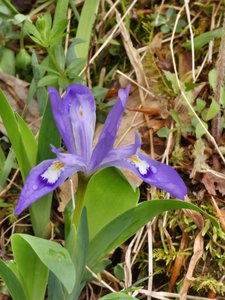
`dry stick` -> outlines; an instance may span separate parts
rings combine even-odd
[[[70,30],[71,16],[72,10],[70,9],[68,9],[67,18],[68,22],[66,30],[66,34],[65,45],[64,52],[65,56],[66,56],[68,48],[69,42],[69,34]]]
[[[8,245],[11,239],[12,235],[14,232],[16,226],[18,226],[17,224],[21,221],[25,219],[30,215],[28,214],[26,214],[26,215],[21,218],[20,218],[17,220],[10,226],[1,234],[0,239],[2,239],[5,235],[6,233],[12,229],[12,231],[10,237],[8,241],[5,245],[5,246]],[[27,223],[26,226],[28,226]]]
[[[173,131],[172,133],[173,126],[173,122],[170,128],[171,130],[167,139],[167,145],[165,150],[161,161],[164,162],[165,160],[168,165],[168,159],[170,148],[172,143]]]
[[[209,46],[209,49],[201,65],[198,69],[198,72],[195,78],[195,82],[196,82],[202,71],[206,63],[206,62],[210,62],[211,60],[210,55],[211,55],[210,51],[212,51]],[[221,5],[222,1],[223,1],[225,0],[220,0],[220,1],[215,10],[214,15],[216,16]],[[211,23],[211,29],[213,29],[215,27],[218,28],[220,23],[220,19],[215,26],[213,28]],[[205,4],[208,5],[209,1]],[[193,17],[192,22],[194,19]]]
[[[119,29],[120,25],[131,10],[138,1],[139,0],[134,0],[133,2],[128,8],[125,13],[122,17],[120,21],[115,27],[113,31],[112,31],[110,35],[98,50],[90,60],[88,63],[80,73],[79,76],[80,76],[84,73],[87,68],[96,58],[100,53],[103,50],[113,37],[117,30]]]
[[[152,223],[148,223],[147,229],[148,235],[148,274],[149,278],[148,283],[148,290],[151,291],[153,290],[153,247],[152,230],[152,225],[154,221]],[[147,299],[150,300],[151,298],[151,296],[148,296]]]
[[[224,0],[220,0],[218,4],[216,9],[215,10],[215,15],[217,15],[220,8],[222,4],[223,2],[224,4]],[[217,26],[215,27],[218,27],[220,23],[220,19],[221,20],[219,16],[219,19],[217,23]]]
[[[212,63],[213,49],[214,44],[214,40],[212,40],[209,42],[208,51],[208,63]],[[210,31],[212,31],[215,27],[215,15],[216,17],[215,11],[216,9],[215,4],[213,4],[212,9],[212,14],[211,18]]]
[[[194,41],[194,37],[191,24],[190,12],[188,2],[189,4],[189,0],[185,0],[185,6],[188,23],[188,26],[190,34],[191,40],[191,45],[192,61],[192,76],[194,82],[195,80],[195,56]]]
[[[120,1],[121,0],[119,0],[115,1],[115,2],[110,8],[104,17],[102,21],[105,21],[106,19],[110,14],[116,7],[117,5]]]
[[[116,2],[114,3],[109,4],[110,8],[104,16],[102,20],[100,22],[96,27],[96,29],[98,32],[100,28],[107,18],[112,12],[120,1],[121,0],[116,0],[118,1],[114,1]],[[105,12],[104,7],[104,2],[102,2],[102,11],[104,10]]]
[[[126,52],[135,71],[137,82],[141,85],[143,85],[147,83],[147,79],[145,78],[145,74],[144,69],[140,60],[140,58],[130,39],[130,37],[123,22],[121,22],[121,18],[119,13],[116,9],[116,18],[118,22],[120,25],[121,34],[123,39],[123,43],[126,50]],[[139,90],[140,98],[143,107],[145,100],[145,95],[144,95],[142,90]],[[148,127],[149,129],[149,120],[147,116],[144,116]]]
[[[172,57],[173,67],[174,67],[176,80],[182,96],[189,108],[196,118],[201,125],[205,132],[205,133],[211,142],[214,146],[216,150],[221,158],[224,164],[225,164],[225,159],[218,146],[214,138],[209,132],[205,126],[204,124],[196,113],[193,107],[189,101],[181,84],[179,80],[176,64],[174,51],[173,48],[173,44],[176,28],[181,15],[182,8],[178,13],[176,19],[173,30],[171,38],[170,47]]]
[[[138,291],[144,295],[150,295],[155,298],[158,299],[166,300],[170,300],[170,298],[178,298],[180,297],[180,294],[176,293],[164,292],[148,292],[150,291],[143,289],[141,289]],[[187,295],[187,299],[194,300],[210,300],[208,299],[210,298]],[[214,298],[214,300],[216,300],[219,298]],[[168,296],[169,298],[167,298]]]
[[[215,24],[215,17],[216,17],[218,12],[223,0],[220,0],[220,1],[216,7],[215,4],[213,4],[212,15],[210,29],[210,30],[214,30],[213,29],[218,27],[220,23],[220,17],[216,25]],[[213,40],[209,42],[208,57],[208,61],[206,62],[211,63],[212,63],[213,48],[214,44],[214,40]]]
[[[117,286],[122,286],[120,287],[124,288],[124,285],[122,281],[121,281],[109,272],[110,271],[105,270],[101,273],[104,275],[106,276],[104,277],[108,277],[106,278],[112,281],[110,282],[115,282],[113,283]]]
[[[224,37],[225,31],[225,16],[224,14],[223,27],[223,32],[220,46],[218,60],[216,66],[217,74],[215,92],[215,99],[218,104],[221,105],[221,92],[223,85],[223,80],[225,72],[225,35]],[[221,118],[221,114],[220,112],[213,118],[212,123],[212,134],[215,139],[216,142],[218,143],[220,139]]]
[[[119,70],[117,70],[117,73],[121,75],[137,86],[151,96],[155,97],[154,96],[154,94],[152,93],[146,88],[142,85],[137,82],[127,75]]]
[[[14,174],[11,180],[9,180],[9,184],[0,192],[0,197],[2,197],[11,187],[14,183],[14,181],[19,172],[19,169],[17,169]]]
[[[195,82],[196,82],[202,71],[205,66],[206,63],[209,55],[209,52],[208,52],[205,57],[200,67],[198,68],[198,72],[195,78]]]
[[[162,0],[162,1],[159,7],[155,21],[156,25],[158,24],[159,19],[162,8],[164,4],[165,0]]]
[[[87,266],[85,266],[86,270],[99,282],[103,285],[101,286],[103,286],[112,292],[116,292],[115,290],[104,281],[98,277],[96,273],[95,273]]]
[[[129,288],[132,284],[132,269],[131,258],[132,248],[138,235],[138,233],[137,232],[134,238],[133,238],[131,242],[130,242],[125,254],[124,274],[124,278],[125,288]]]
[[[144,229],[144,227],[141,227],[143,228],[139,230],[139,234],[134,245],[133,250],[134,255],[132,259],[132,265],[133,265],[136,259],[137,255],[140,250],[142,246],[145,241],[145,240],[147,233],[144,233],[143,235]]]

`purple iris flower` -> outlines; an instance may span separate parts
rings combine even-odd
[[[126,168],[132,171],[147,183],[157,187],[170,193],[175,197],[183,200],[187,192],[186,186],[178,174],[173,168],[169,166],[154,160],[145,155],[138,152],[137,151],[140,146],[140,140],[137,133],[133,144],[116,148],[113,147],[121,120],[123,116],[129,94],[130,86],[124,89],[118,91],[118,100],[110,112],[107,118],[97,144],[93,150],[92,147],[96,121],[96,109],[94,97],[88,88],[80,84],[73,84],[68,86],[63,101],[56,89],[52,87],[49,88],[49,93],[54,119],[68,152],[61,152],[61,149],[57,149],[52,146],[52,151],[56,154],[56,158],[44,161],[32,169],[23,187],[17,206],[15,210],[15,214],[19,214],[30,205],[38,199],[52,191],[63,183],[69,177],[77,172],[82,172],[89,176],[100,169],[111,166]]]

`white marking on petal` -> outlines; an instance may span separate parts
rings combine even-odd
[[[50,165],[46,171],[41,175],[42,179],[46,180],[49,184],[54,184],[59,178],[61,174],[64,169],[64,164],[58,161],[55,161],[54,163]]]
[[[145,160],[141,160],[138,156],[134,155],[135,156],[132,156],[126,159],[130,162],[137,168],[141,175],[146,175],[150,166],[149,165]]]

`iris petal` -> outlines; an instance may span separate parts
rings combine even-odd
[[[65,101],[69,108],[69,113],[70,121],[72,128],[73,137],[75,142],[76,152],[77,154],[82,156],[84,160],[88,163],[91,157],[93,137],[95,128],[96,116],[96,110],[95,101],[93,96],[90,90],[86,87],[80,84],[71,85],[67,88],[65,97]]]
[[[79,169],[79,171],[81,171],[85,173],[87,169],[86,163],[83,158],[82,156],[69,153],[58,153],[57,156],[58,159],[64,164],[68,166],[74,167],[78,167]]]
[[[171,167],[151,159],[145,155],[136,152],[140,145],[140,140],[137,134],[134,144],[113,149],[113,147],[125,108],[129,94],[130,86],[125,89],[120,89],[118,93],[119,98],[109,114],[107,118],[95,149],[92,154],[92,145],[96,119],[96,108],[94,98],[90,90],[86,87],[80,84],[72,85],[65,89],[67,90],[63,101],[55,88],[49,88],[50,101],[54,118],[59,131],[69,152],[70,153],[61,153],[61,149],[57,149],[52,145],[52,151],[56,154],[57,158],[44,161],[32,169],[25,183],[15,210],[16,215],[20,213],[35,201],[52,191],[66,180],[66,178],[79,171],[86,173],[89,175],[101,168],[112,166],[127,168],[139,176],[143,181],[168,192],[180,199],[184,199],[187,191],[183,181],[175,170]]]
[[[101,162],[105,159],[109,152],[109,151],[113,149],[113,147],[116,137],[118,129],[120,125],[128,98],[130,89],[130,85],[129,85],[124,89],[119,89],[118,94],[119,98],[114,106],[109,113],[106,120],[101,133],[97,144],[93,152],[91,159],[90,169],[96,169]]]
[[[75,173],[80,170],[79,166],[75,167],[67,166],[55,159],[49,159],[51,160],[46,160],[41,163],[32,169],[25,183],[19,198],[17,206],[14,212],[18,215],[29,206],[37,200],[52,191],[64,182],[67,178]]]
[[[50,87],[48,90],[53,114],[54,120],[61,136],[68,150],[69,151],[74,153],[75,151],[74,138],[73,140],[72,128],[69,117],[69,112],[67,104],[64,100],[62,100],[58,92],[54,87]]]
[[[183,181],[177,172],[171,167],[167,165],[152,159],[147,156],[140,153],[136,153],[136,155],[129,157],[125,159],[112,162],[110,166],[115,166],[125,168],[130,170],[141,178],[145,182],[158,188],[168,192],[176,198],[184,200],[187,193],[187,189]]]

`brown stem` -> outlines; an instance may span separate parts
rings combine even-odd
[[[217,73],[216,83],[215,92],[215,101],[217,101],[217,103],[221,104],[221,92],[223,85],[223,80],[225,72],[225,17],[224,15],[223,28],[223,32],[221,41],[220,46],[218,58],[216,67]],[[212,127],[211,132],[217,143],[219,143],[221,130],[221,112],[219,112],[214,118],[212,121]]]

